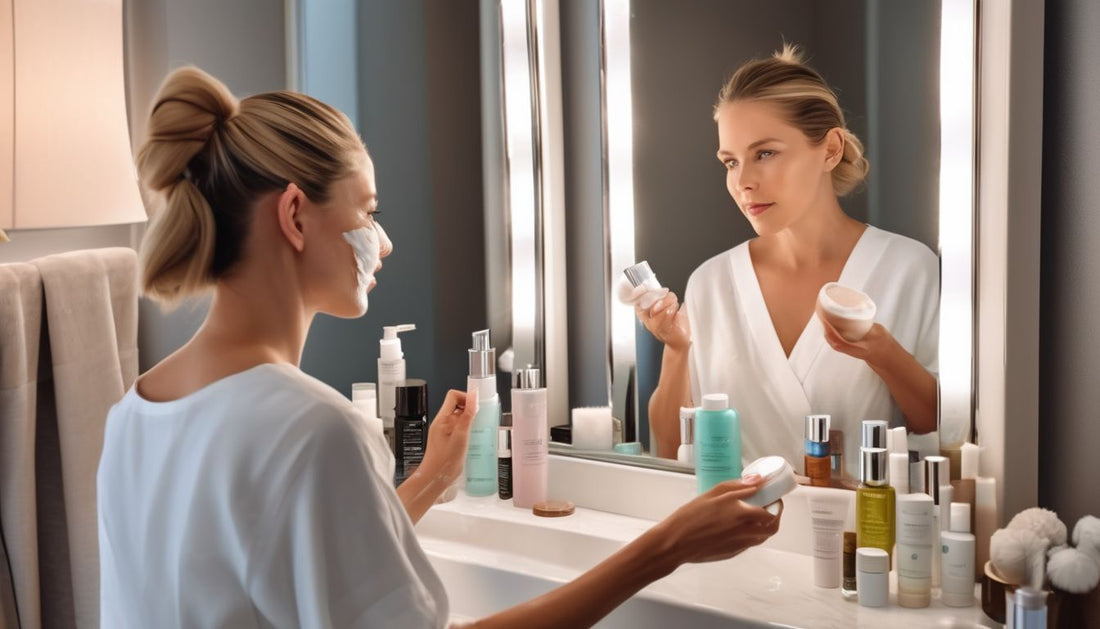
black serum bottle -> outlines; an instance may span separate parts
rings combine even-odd
[[[394,483],[396,487],[413,474],[422,461],[426,450],[428,425],[427,416],[427,383],[420,379],[408,379],[397,383],[395,390],[395,433],[394,446],[395,468]]]

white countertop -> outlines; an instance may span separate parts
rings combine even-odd
[[[938,627],[1000,627],[982,613],[976,597],[973,608],[952,608],[942,605],[935,589],[931,606],[920,610],[897,607],[895,580],[891,573],[891,602],[888,608],[867,608],[843,597],[839,589],[818,588],[812,584],[813,560],[809,555],[769,547],[767,543],[726,561],[703,564],[688,564],[644,589],[638,597],[685,609],[708,610],[711,616],[753,621],[742,626],[845,627],[888,627],[892,629]],[[547,580],[546,589],[576,577],[653,525],[654,521],[580,508],[573,515],[562,518],[541,518],[496,497],[472,498],[461,492],[453,502],[434,506],[416,528],[424,548],[435,561],[462,562]]]

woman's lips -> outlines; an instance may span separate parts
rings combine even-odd
[[[772,206],[772,203],[751,203],[746,206],[746,210],[750,217],[755,217],[760,215]]]

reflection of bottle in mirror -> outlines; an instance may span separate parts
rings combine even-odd
[[[829,456],[830,415],[806,415],[805,420],[805,442],[804,471],[812,486],[829,487],[831,476],[831,464]]]
[[[729,407],[728,394],[704,394],[702,407],[696,411],[694,431],[695,439],[696,475],[700,494],[707,492],[720,482],[740,478],[742,470],[741,438],[738,413]]]
[[[422,461],[427,445],[427,386],[425,380],[410,379],[399,382],[395,387],[395,473],[394,482],[396,486],[413,474]]]
[[[624,273],[634,288],[643,287],[647,289],[638,300],[638,305],[643,309],[649,309],[658,300],[666,295],[668,290],[662,286],[646,261],[642,261],[625,269]]]
[[[516,387],[512,391],[513,502],[516,507],[531,508],[537,503],[547,500],[548,488],[548,442],[547,393],[545,388],[540,388],[540,374],[537,368],[529,367],[518,372]]]
[[[489,496],[497,492],[497,440],[501,411],[500,400],[496,390],[496,360],[495,349],[490,346],[489,330],[473,332],[472,347],[468,352],[469,369],[468,390],[478,389],[478,409],[470,428],[465,467],[466,491],[469,496]]]
[[[677,452],[677,460],[682,463],[694,465],[694,424],[696,409],[687,407],[681,407],[679,412],[681,435],[681,442]]]
[[[511,438],[511,426],[503,425],[499,428],[497,441],[498,481],[498,497],[502,500],[512,499],[513,491]]]
[[[884,448],[861,448],[861,463],[863,479],[856,496],[857,542],[859,548],[872,547],[881,549],[890,555],[895,542],[895,527],[896,501],[894,488],[888,485],[887,480],[888,451]]]

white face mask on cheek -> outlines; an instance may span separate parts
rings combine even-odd
[[[357,274],[357,301],[365,313],[368,308],[368,291],[374,278],[374,272],[380,260],[380,253],[381,249],[379,235],[380,227],[376,229],[362,227],[342,233],[343,237],[353,248],[356,262]]]

